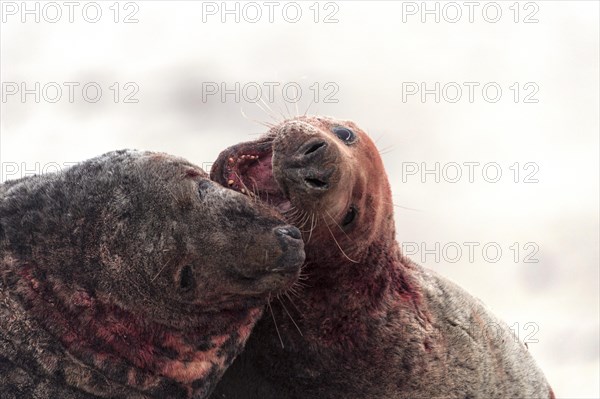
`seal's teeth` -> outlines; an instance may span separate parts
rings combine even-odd
[[[228,185],[230,186],[234,184],[234,180],[230,180],[232,179],[228,180]]]
[[[245,194],[246,192],[245,188],[243,188],[239,191],[241,191],[241,193]]]
[[[233,157],[230,157],[229,159],[229,163],[232,163],[232,165],[235,161]]]

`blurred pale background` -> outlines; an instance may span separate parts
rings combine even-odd
[[[181,155],[208,169],[220,150],[233,143],[253,138],[266,129],[252,120],[267,121],[306,111],[354,120],[378,140],[394,193],[398,238],[414,259],[449,277],[483,300],[525,340],[560,398],[599,398],[599,214],[598,138],[599,134],[599,3],[594,1],[561,1],[478,3],[469,22],[469,8],[462,3],[426,3],[429,10],[439,9],[439,16],[424,13],[422,2],[299,2],[284,9],[286,3],[276,3],[271,24],[265,3],[239,3],[240,22],[230,13],[221,21],[222,2],[164,1],[122,2],[98,2],[102,17],[94,24],[96,6],[81,2],[73,11],[73,23],[69,22],[68,8],[58,3],[63,17],[55,22],[57,9],[38,2],[40,22],[22,10],[21,2],[2,2],[1,79],[3,83],[0,148],[3,180],[45,171],[122,147],[155,150]],[[230,89],[250,83],[237,101],[232,93],[223,100],[207,91],[223,83]],[[94,103],[85,100],[80,89],[90,81],[102,88],[102,98]],[[482,177],[482,166],[495,161],[503,174],[496,184]],[[419,93],[411,96],[407,90],[419,88],[422,81],[431,90],[440,81],[440,102],[431,93],[422,101]],[[437,161],[444,173],[438,183],[432,175],[409,174],[415,167],[433,169]],[[294,103],[294,92],[281,93],[285,83],[302,87],[302,96]],[[40,83],[38,103],[33,92],[21,98],[21,83],[35,92],[35,81]],[[262,87],[265,104],[253,104],[256,85]],[[470,183],[465,162],[479,162]],[[463,178],[452,184],[456,171],[454,162],[462,166]],[[76,84],[72,103],[66,81]],[[492,103],[496,86],[503,90],[499,100]],[[462,88],[462,97],[454,103],[456,85]],[[503,251],[497,262],[490,261],[498,247]],[[465,82],[474,82],[473,102]],[[302,13],[299,22],[291,23],[298,7]],[[262,18],[255,23],[256,5],[262,10]],[[277,83],[271,100],[266,86]],[[62,88],[62,98],[55,102],[57,85]],[[473,259],[469,259],[467,245],[474,245]],[[486,242],[493,246],[485,255],[481,251]],[[461,246],[462,254],[456,261],[456,245]],[[88,90],[88,99],[95,97],[94,87]],[[484,98],[482,86],[492,84]],[[123,23],[126,17],[138,23]],[[485,175],[494,178],[494,168]]]

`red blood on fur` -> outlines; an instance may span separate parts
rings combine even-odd
[[[26,294],[27,301],[45,323],[49,330],[59,334],[58,339],[74,354],[92,353],[95,365],[101,364],[108,359],[115,363],[120,359],[126,359],[139,369],[154,373],[162,373],[182,383],[187,384],[206,375],[212,362],[219,362],[218,348],[227,342],[228,334],[214,337],[205,337],[202,330],[186,334],[158,324],[144,322],[136,316],[114,304],[105,304],[93,299],[92,294],[80,288],[67,297],[73,301],[69,304],[58,302],[54,287],[49,282],[43,283],[33,277],[33,269],[30,265],[21,268],[20,291]],[[241,335],[247,337],[254,320],[260,316],[260,308],[248,315],[246,322],[242,324]],[[195,349],[202,342],[207,342],[210,348],[206,352]],[[131,375],[127,375],[127,380],[131,381]]]

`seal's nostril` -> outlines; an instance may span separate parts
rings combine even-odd
[[[276,234],[282,236],[288,236],[294,239],[301,239],[301,235],[300,230],[295,227],[291,226],[288,226],[284,227],[276,228],[275,231]]]
[[[306,178],[305,181],[308,186],[312,188],[323,189],[327,188],[328,185],[327,182],[314,178]]]
[[[304,155],[308,155],[315,152],[326,145],[327,144],[323,141],[319,141],[319,142],[313,144],[305,151]]]

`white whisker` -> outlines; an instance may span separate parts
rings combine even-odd
[[[278,297],[277,297],[284,310],[287,314],[294,325],[300,334],[302,337],[303,335],[299,327],[287,309],[283,303],[283,301]]]
[[[275,126],[275,125],[268,122],[264,122],[248,117],[243,110],[242,106],[241,108],[240,106],[240,111],[243,117],[248,120],[258,124],[265,127],[269,128],[269,129]],[[254,133],[254,135],[258,135],[263,133]]]
[[[354,263],[359,263],[359,262],[352,259],[346,254],[339,244],[324,218],[323,219],[324,223],[331,235],[338,248],[339,248],[342,254],[350,261]]]
[[[170,260],[170,259],[165,262],[165,263],[158,272],[151,280],[151,282],[154,282],[166,267],[169,264]]]
[[[268,306],[270,310],[271,315],[275,326],[276,331],[282,347],[282,349],[285,348],[284,345],[283,341],[276,323],[275,317],[273,312],[270,299],[269,298]]]

